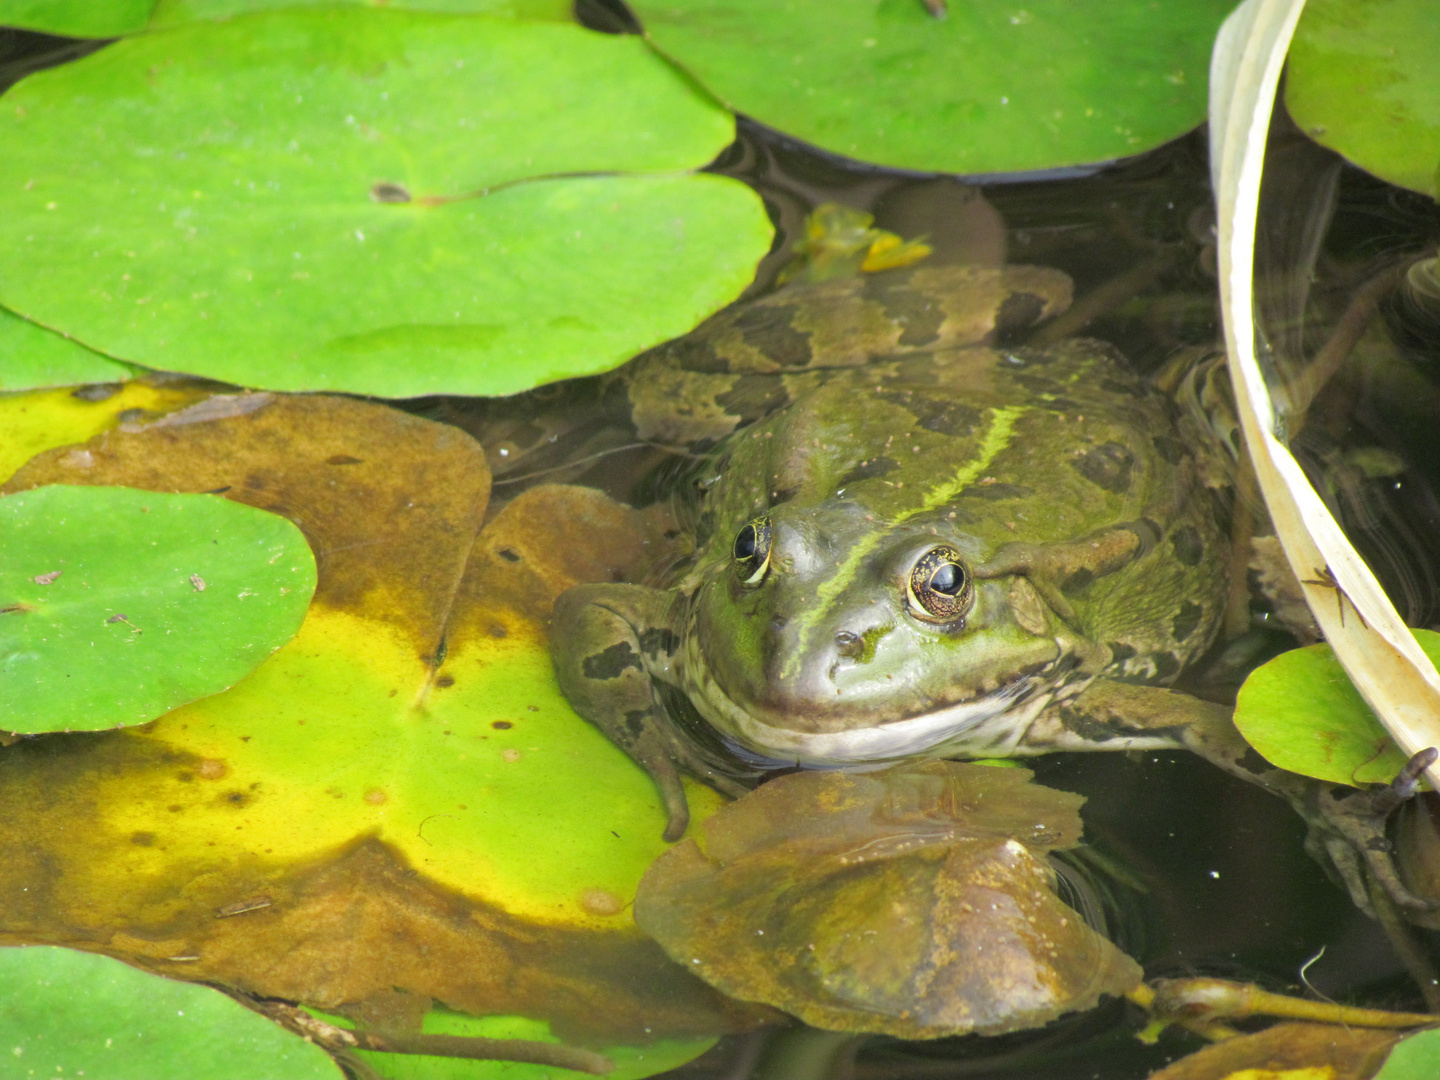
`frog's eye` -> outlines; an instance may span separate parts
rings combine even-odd
[[[907,599],[913,613],[926,621],[948,623],[957,622],[968,613],[974,598],[972,579],[959,552],[953,547],[942,545],[931,549],[921,556],[912,569],[907,582]]]
[[[769,518],[759,518],[745,525],[736,536],[733,546],[733,557],[737,574],[744,585],[758,585],[768,569],[771,547],[771,526]]]

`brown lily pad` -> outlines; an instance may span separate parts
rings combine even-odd
[[[1090,1008],[1103,993],[1122,994],[1141,980],[1140,968],[1057,899],[1044,853],[1079,842],[1081,797],[1031,784],[1029,771],[928,760],[870,773],[810,772],[782,776],[721,811],[703,825],[703,841],[686,840],[661,857],[644,876],[636,900],[635,921],[676,959],[732,997],[776,1006],[819,1028],[921,1038],[973,1033],[994,1034],[1039,1026],[1066,1012]]]

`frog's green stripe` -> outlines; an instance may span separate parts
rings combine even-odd
[[[897,525],[919,514],[931,511],[945,505],[961,491],[981,477],[995,459],[1010,443],[1015,422],[1026,410],[1026,406],[1009,406],[990,410],[990,423],[973,458],[956,471],[953,477],[931,489],[916,506],[893,519],[889,524]],[[837,571],[819,586],[815,603],[801,625],[801,646],[787,664],[782,677],[793,675],[792,669],[809,650],[814,626],[826,620],[833,599],[850,585],[856,568],[888,534],[883,530],[874,530],[862,541],[854,545]]]

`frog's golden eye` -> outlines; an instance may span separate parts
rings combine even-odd
[[[974,599],[972,579],[959,552],[951,546],[941,545],[930,549],[916,562],[909,575],[907,583],[907,599],[913,613],[924,620],[932,622],[953,623],[963,618],[969,611]]]
[[[745,525],[736,536],[732,550],[736,571],[742,584],[751,586],[760,584],[768,568],[771,549],[771,525],[768,517],[757,519]]]

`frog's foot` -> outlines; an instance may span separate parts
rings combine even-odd
[[[1324,784],[1315,793],[1311,832],[1306,848],[1319,848],[1336,870],[1358,908],[1371,911],[1365,878],[1366,871],[1399,908],[1424,913],[1435,909],[1438,903],[1413,894],[1402,880],[1395,865],[1392,846],[1385,833],[1389,815],[1417,792],[1420,776],[1438,759],[1440,752],[1434,747],[1416,753],[1388,786],[1365,790]]]

